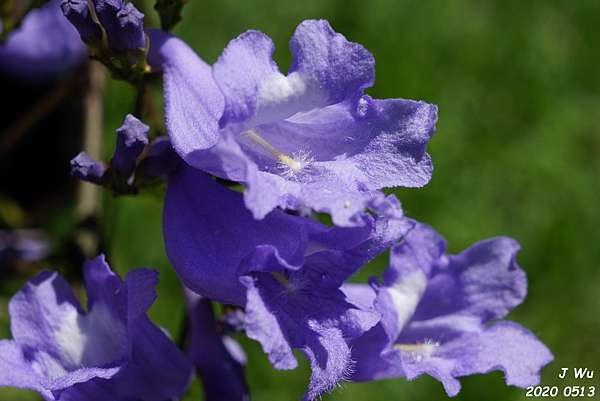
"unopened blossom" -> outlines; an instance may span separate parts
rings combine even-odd
[[[188,164],[222,178],[243,183],[247,186],[244,200],[256,219],[262,219],[276,207],[298,210],[308,209],[330,213],[335,224],[347,226],[361,224],[358,216],[382,188],[395,186],[418,187],[428,183],[432,170],[431,160],[424,149],[434,132],[437,115],[436,105],[401,99],[376,100],[363,93],[374,81],[374,58],[366,49],[335,32],[326,21],[309,20],[299,24],[291,40],[292,64],[287,75],[282,74],[272,59],[274,45],[270,38],[258,31],[249,31],[232,40],[211,69],[183,44],[174,38],[166,38],[164,33],[151,33],[150,61],[155,68],[163,70],[167,126],[174,148]]]
[[[136,165],[137,159],[141,154],[148,143],[148,137],[149,127],[130,113],[125,118],[122,125],[116,131],[117,138],[115,150],[111,162],[111,167],[120,175],[127,177],[132,173]]]
[[[132,400],[163,401],[181,395],[187,386],[191,371],[188,361],[162,330],[149,320],[146,313],[156,297],[157,272],[140,268],[129,273],[123,281],[111,271],[102,255],[84,265],[84,274],[88,303],[87,311],[83,310],[68,283],[55,272],[45,271],[29,281],[12,299],[9,306],[13,340],[0,340],[0,386],[10,386],[35,390],[47,400],[92,401],[128,401]]]
[[[351,302],[365,310],[374,310],[381,315],[380,323],[352,344],[352,356],[356,362],[355,370],[349,379],[359,381],[403,377],[412,380],[426,373],[441,382],[449,396],[455,396],[460,390],[459,377],[499,370],[504,372],[507,384],[522,387],[536,385],[539,381],[541,368],[553,359],[552,353],[531,332],[516,323],[503,319],[510,311],[524,300],[526,293],[526,276],[515,260],[520,246],[511,238],[499,237],[479,242],[457,255],[446,254],[446,241],[428,226],[417,224],[401,243],[392,248],[389,269],[385,272],[382,284],[373,283],[372,287],[365,285],[347,285],[344,289]]]
[[[71,176],[78,178],[78,179],[96,184],[101,184],[107,168],[102,163],[97,161],[90,157],[87,153],[82,151],[70,161],[70,172]]]
[[[91,158],[87,153],[81,152],[70,161],[71,175],[82,180],[101,185],[105,184],[109,185],[111,181],[130,183],[130,179],[137,165],[140,156],[149,142],[148,135],[149,127],[130,113],[125,118],[122,125],[116,131],[116,145],[110,163],[112,173],[108,174],[104,164]],[[160,171],[176,163],[169,154],[168,147],[155,147],[152,153],[154,158],[152,162],[152,166],[156,173],[165,173]]]
[[[97,43],[101,41],[102,37],[102,31],[100,25],[94,20],[87,0],[62,0],[60,4],[62,12],[72,25],[76,28],[80,35],[82,40],[87,43]]]
[[[179,171],[170,177],[164,212],[164,234],[167,253],[175,269],[185,285],[202,295],[220,302],[246,307],[245,328],[248,336],[260,342],[274,367],[278,369],[293,369],[298,365],[292,349],[300,349],[311,361],[312,374],[306,397],[312,399],[329,390],[350,374],[352,363],[349,341],[360,336],[378,322],[377,313],[362,310],[347,302],[340,288],[343,282],[361,267],[403,236],[411,226],[405,219],[363,215],[363,225],[356,227],[328,227],[308,218],[287,214],[279,210],[273,211],[262,220],[255,220],[244,204],[242,194],[226,188],[198,170],[182,165]]]
[[[92,2],[99,20],[106,33],[109,47],[113,50],[119,52],[140,50],[146,46],[143,20],[144,16],[131,2],[125,3],[121,0],[93,0]]]
[[[0,44],[0,72],[30,80],[38,80],[51,79],[75,67],[85,60],[86,50],[76,30],[62,14],[60,7],[60,0],[50,0],[39,8],[31,10],[25,17],[20,27],[10,34],[6,42]]]

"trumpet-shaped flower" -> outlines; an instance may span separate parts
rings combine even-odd
[[[162,401],[180,395],[187,386],[191,371],[188,361],[161,329],[151,323],[145,313],[156,297],[154,289],[157,282],[157,273],[146,269],[133,270],[123,281],[111,271],[102,255],[84,265],[84,274],[88,300],[88,311],[83,311],[68,283],[56,273],[45,271],[30,281],[12,298],[9,307],[13,340],[0,340],[0,386],[11,386],[36,390],[47,400],[92,401],[127,401],[131,400]]]
[[[282,74],[272,59],[273,41],[261,32],[249,31],[232,40],[211,69],[184,45],[162,33],[152,33],[151,64],[163,70],[168,131],[176,150],[188,164],[222,178],[243,183],[247,186],[244,202],[258,220],[277,207],[298,210],[308,209],[330,213],[336,225],[348,226],[361,224],[360,214],[382,188],[395,186],[418,187],[427,183],[432,172],[431,160],[424,149],[435,130],[437,107],[426,103],[400,99],[376,100],[363,93],[374,82],[374,58],[366,49],[335,32],[326,21],[305,21],[299,25],[290,42],[293,62],[287,75]]]
[[[504,371],[507,384],[522,387],[538,384],[541,368],[553,359],[552,354],[531,332],[515,323],[501,319],[523,300],[526,294],[526,276],[515,261],[519,245],[512,239],[500,237],[479,242],[457,255],[446,255],[446,242],[428,226],[417,224],[402,242],[392,249],[390,266],[384,275],[384,284],[346,286],[345,291],[351,301],[365,310],[376,310],[381,316],[380,323],[352,344],[356,368],[351,379],[359,381],[405,376],[409,381],[426,373],[442,382],[447,393],[452,397],[460,391],[459,377],[496,370]]]

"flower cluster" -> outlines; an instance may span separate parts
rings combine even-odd
[[[437,106],[425,102],[401,99],[375,99],[364,93],[374,82],[374,58],[364,47],[345,38],[323,20],[302,21],[289,41],[293,61],[287,74],[282,73],[272,59],[274,45],[270,38],[258,31],[249,31],[232,40],[212,67],[203,61],[181,40],[162,30],[143,30],[143,15],[131,4],[115,0],[61,0],[62,11],[93,51],[103,49],[135,64],[146,58],[152,70],[162,74],[167,137],[149,141],[150,127],[131,114],[117,131],[116,149],[108,167],[82,152],[71,161],[71,175],[122,193],[136,193],[141,176],[163,177],[168,183],[164,203],[164,238],[167,255],[182,283],[187,302],[188,328],[184,353],[145,314],[155,299],[156,274],[146,269],[134,270],[122,281],[100,256],[84,265],[88,310],[83,310],[66,282],[55,273],[42,272],[13,297],[10,306],[13,340],[0,341],[0,385],[35,389],[48,400],[165,400],[180,396],[188,385],[193,367],[201,378],[208,401],[250,399],[244,375],[245,354],[229,333],[242,332],[259,343],[275,369],[293,369],[298,365],[294,349],[308,358],[312,373],[303,399],[314,400],[343,381],[363,381],[400,377],[411,380],[425,373],[440,381],[451,397],[459,392],[459,377],[500,369],[505,373],[507,384],[523,387],[537,384],[541,368],[553,359],[548,349],[527,329],[503,319],[526,296],[526,277],[516,261],[518,243],[504,236],[479,242],[457,255],[447,254],[445,240],[430,227],[406,217],[396,196],[383,193],[385,187],[422,187],[431,179],[432,162],[425,148],[435,132]],[[390,263],[382,278],[373,278],[368,285],[348,282],[360,268],[389,250]],[[228,305],[216,314],[212,302]],[[332,224],[325,224],[319,214],[329,214]]]

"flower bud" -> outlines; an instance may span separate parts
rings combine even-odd
[[[92,159],[89,155],[84,152],[80,152],[76,157],[72,159],[70,163],[71,169],[71,176],[78,178],[82,180],[97,184],[101,184],[102,178],[106,170],[103,164]]]
[[[87,1],[85,0],[62,0],[60,5],[63,13],[65,16],[77,30],[84,42],[88,43],[100,41],[102,37],[102,33],[100,27],[92,18]]]
[[[136,50],[144,48],[146,44],[143,21],[144,15],[131,3],[127,3],[117,14],[118,24],[119,22],[118,42],[115,50],[121,51],[124,50]]]
[[[144,148],[148,143],[148,135],[149,127],[143,123],[133,115],[128,114],[125,119],[123,125],[117,129],[117,137],[116,148],[111,163],[111,167],[119,174],[123,176],[129,176],[135,168],[137,159],[142,152]]]

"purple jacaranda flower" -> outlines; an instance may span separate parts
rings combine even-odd
[[[124,281],[111,271],[102,255],[84,265],[84,273],[88,302],[88,312],[83,311],[68,283],[55,272],[44,271],[28,282],[12,299],[9,306],[13,340],[0,340],[0,386],[11,386],[36,390],[47,400],[92,401],[125,401],[134,400],[163,401],[180,395],[187,386],[191,372],[189,362],[160,328],[151,323],[145,313],[157,297],[154,288],[157,282],[157,273],[146,269],[138,269],[129,273]]]
[[[148,142],[148,137],[149,127],[134,116],[128,113],[121,127],[116,130],[117,136],[115,151],[111,161],[111,167],[120,175],[127,177],[131,175],[136,165],[137,159],[143,151]]]
[[[417,224],[401,243],[392,248],[390,266],[384,274],[383,285],[372,282],[372,288],[366,285],[347,285],[344,290],[353,304],[365,310],[376,310],[381,316],[380,323],[352,344],[352,356],[357,363],[350,379],[360,381],[398,377],[412,380],[426,373],[442,382],[448,395],[455,396],[460,390],[459,377],[499,370],[504,372],[507,384],[522,387],[538,384],[541,368],[553,359],[552,353],[529,331],[514,322],[500,320],[524,299],[526,294],[526,278],[516,261],[516,255],[520,247],[514,240],[503,236],[479,242],[457,255],[446,255],[446,241],[427,225]]]
[[[195,366],[199,377],[202,383],[206,401],[246,401],[250,398],[244,374],[244,366],[246,362],[246,357],[241,347],[234,339],[219,332],[211,301],[185,288],[184,291],[188,310],[189,324],[187,343],[187,352]]]
[[[87,0],[61,0],[61,10],[65,16],[78,31],[83,41],[90,44],[100,42],[102,38],[102,32],[98,23],[93,18],[89,8],[89,4]]]
[[[28,80],[38,80],[49,79],[78,65],[85,60],[86,50],[77,31],[62,14],[59,4],[61,0],[51,0],[39,8],[29,12],[22,23],[21,27],[11,33],[5,44],[0,44],[0,71]]]
[[[101,184],[107,168],[100,162],[94,160],[86,153],[82,151],[70,161],[70,173],[73,177],[96,184]]]
[[[167,128],[175,149],[188,164],[222,178],[243,183],[247,186],[245,201],[255,218],[261,219],[276,207],[298,210],[307,208],[331,214],[336,225],[356,225],[360,220],[355,218],[368,204],[381,188],[396,186],[419,187],[430,181],[432,162],[424,149],[435,130],[437,107],[426,103],[400,99],[375,100],[362,92],[374,82],[374,58],[361,45],[347,41],[342,35],[334,32],[327,22],[310,20],[300,23],[291,40],[292,64],[287,76],[282,74],[272,59],[274,46],[270,38],[258,31],[249,31],[231,41],[211,70],[186,47],[175,39],[162,39],[151,45],[150,62],[154,67],[163,70],[167,121]],[[180,90],[191,82],[194,89]]]
[[[294,369],[297,365],[292,349],[301,349],[311,362],[312,374],[306,398],[312,399],[329,390],[348,375],[352,365],[348,342],[372,327],[379,320],[376,313],[359,309],[348,303],[339,288],[349,276],[404,235],[412,225],[406,220],[363,214],[363,225],[355,227],[328,227],[308,218],[288,214],[276,209],[261,220],[256,221],[244,205],[242,194],[221,186],[201,171],[182,164],[177,173],[170,177],[164,212],[164,235],[167,253],[179,276],[185,284],[196,292],[217,301],[246,307],[245,326],[247,335],[261,343],[271,362],[278,369]]]

